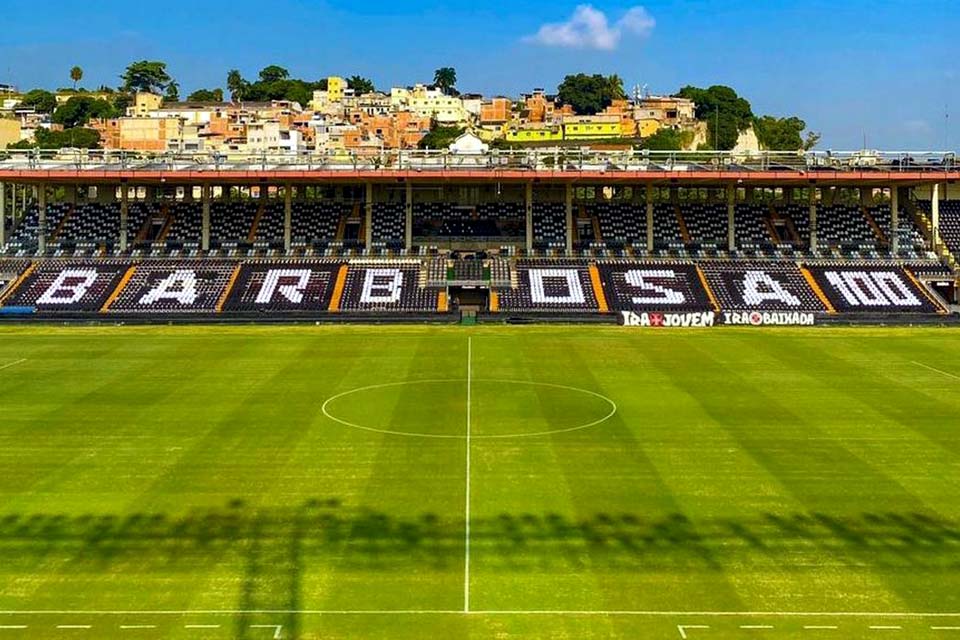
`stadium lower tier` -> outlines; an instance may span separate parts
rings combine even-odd
[[[90,314],[112,316],[248,314],[288,315],[442,313],[458,308],[509,315],[566,315],[694,312],[800,312],[810,314],[946,314],[946,303],[924,280],[952,281],[950,274],[932,262],[906,265],[885,262],[831,263],[710,261],[562,261],[493,259],[490,264],[472,265],[476,276],[489,278],[471,287],[448,286],[436,277],[437,261],[410,259],[397,260],[140,260],[57,260],[0,262],[0,314],[49,316]],[[451,279],[461,272],[454,266],[449,269]]]

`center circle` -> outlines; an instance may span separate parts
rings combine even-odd
[[[617,411],[617,404],[605,395],[574,386],[536,381],[474,378],[468,384],[466,379],[431,379],[394,382],[363,386],[331,396],[323,403],[321,410],[324,416],[344,426],[377,433],[429,438],[466,439],[469,425],[471,439],[515,438],[549,435],[576,431],[596,426],[610,419]]]

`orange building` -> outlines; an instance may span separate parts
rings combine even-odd
[[[489,101],[482,104],[480,112],[480,125],[502,124],[507,122],[511,119],[512,109],[512,102],[509,98],[503,97],[496,97]]]

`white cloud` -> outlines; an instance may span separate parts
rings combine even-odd
[[[568,21],[560,23],[549,23],[540,27],[536,34],[526,37],[523,41],[549,46],[584,49],[613,50],[617,48],[623,36],[628,35],[643,38],[649,36],[655,25],[655,20],[641,5],[629,9],[616,23],[610,24],[606,14],[586,3],[577,7]]]
[[[934,130],[928,121],[921,119],[912,119],[904,122],[903,125],[908,132],[916,134],[928,134]]]

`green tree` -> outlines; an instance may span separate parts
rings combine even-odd
[[[347,79],[347,86],[354,91],[357,96],[365,93],[371,93],[376,91],[375,85],[370,79],[357,75],[353,75]]]
[[[117,117],[125,115],[128,107],[133,103],[133,99],[131,95],[126,93],[117,93],[113,98],[111,103],[116,118]]]
[[[42,149],[85,148],[91,149],[100,147],[100,134],[96,130],[85,128],[73,128],[56,131],[41,128],[36,130],[35,139],[31,141],[20,141],[16,143],[9,144],[7,148],[12,149],[25,149],[38,148]]]
[[[175,102],[179,101],[179,85],[176,81],[172,81],[167,85],[164,97],[165,101]]]
[[[240,101],[245,97],[244,95],[245,89],[248,83],[244,80],[239,70],[233,69],[228,72],[227,79],[227,88],[231,96],[231,100],[236,101]]]
[[[447,149],[454,140],[464,133],[465,128],[461,127],[456,127],[442,126],[435,120],[431,120],[431,129],[420,141],[417,146],[421,149]]]
[[[434,80],[434,85],[441,89],[442,93],[449,94],[453,91],[457,81],[457,73],[454,67],[441,67],[435,71]]]
[[[40,89],[34,89],[25,94],[20,104],[27,108],[32,108],[38,113],[50,114],[57,108],[57,103],[55,95],[48,91]]]
[[[677,95],[692,100],[696,106],[696,118],[707,123],[708,131],[708,146],[720,150],[730,150],[736,145],[740,132],[744,131],[752,124],[754,119],[750,103],[739,95],[729,86],[715,85],[706,89],[690,86],[683,87]]]
[[[73,87],[75,91],[78,83],[82,80],[83,72],[82,68],[78,66],[73,66],[70,71],[70,77],[73,82]]]
[[[128,92],[149,92],[159,94],[171,83],[172,79],[166,71],[166,63],[157,61],[148,61],[144,60],[132,63],[127,67],[126,72],[120,77],[123,81],[123,89]]]
[[[224,97],[223,89],[217,88],[212,90],[204,89],[200,89],[195,91],[188,96],[187,100],[191,102],[222,102]]]
[[[271,65],[262,69],[259,73],[259,77],[262,82],[268,83],[272,83],[289,78],[289,74],[288,70],[277,65]]]
[[[693,134],[669,128],[661,128],[654,134],[641,140],[640,148],[655,151],[674,151],[684,149],[690,142]]]
[[[762,148],[769,150],[794,151],[803,149],[805,144],[802,134],[806,127],[806,123],[798,117],[791,117],[779,118],[772,116],[766,115],[755,119],[754,124],[754,129]]]
[[[80,127],[86,124],[93,118],[108,118],[115,117],[116,113],[112,104],[106,100],[98,99],[84,95],[72,97],[65,103],[57,108],[53,114],[52,121],[57,124],[61,124],[66,129]]]
[[[599,74],[589,75],[581,73],[574,75],[567,75],[558,87],[558,98],[561,103],[570,105],[577,114],[593,115],[603,110],[611,104],[614,99],[621,99],[625,96],[621,79],[617,75],[605,77]]]

